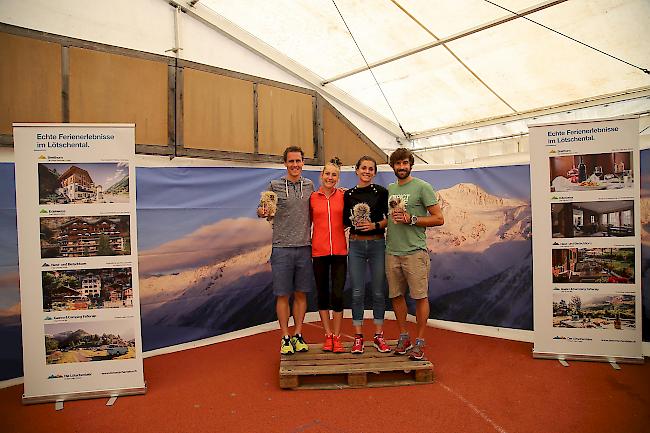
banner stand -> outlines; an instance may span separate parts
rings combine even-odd
[[[644,357],[615,357],[609,356],[587,355],[564,354],[545,352],[537,352],[533,351],[533,358],[538,359],[547,359],[563,361],[591,361],[600,362],[617,363],[640,364],[644,364]]]
[[[30,404],[70,400],[142,394],[146,392],[143,369],[139,287],[135,168],[135,124],[28,124],[14,123],[15,169],[24,382],[23,404]]]
[[[59,395],[53,394],[41,396],[30,396],[28,397],[23,394],[22,399],[22,404],[36,404],[54,402],[59,402],[85,399],[108,398],[128,396],[145,394],[147,390],[146,383],[144,387],[136,388],[129,388],[76,393],[62,394]]]
[[[534,358],[559,360],[565,365],[567,360],[609,362],[615,369],[618,362],[644,364],[642,345],[641,234],[639,123],[638,115],[610,119],[580,120],[572,122],[530,125],[531,193],[533,240]]]

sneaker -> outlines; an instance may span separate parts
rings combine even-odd
[[[400,355],[404,355],[414,346],[412,346],[408,335],[400,335],[399,339],[395,348],[394,353]]]
[[[281,340],[281,347],[280,351],[281,355],[289,355],[294,353],[294,349],[289,338],[284,338],[284,336]]]
[[[325,336],[325,341],[322,347],[322,350],[327,352],[331,352],[333,349],[333,338],[332,334],[330,334]]]
[[[422,360],[424,357],[424,348],[425,346],[423,341],[416,341],[416,343],[414,347],[409,351],[409,358],[415,360]]]
[[[360,354],[364,352],[364,341],[363,337],[359,336],[355,336],[354,342],[351,351],[352,354]]]
[[[295,334],[291,339],[291,344],[296,352],[306,352],[309,350],[309,346],[305,342],[301,334]]]
[[[377,351],[382,353],[386,353],[391,351],[391,349],[385,341],[383,334],[383,331],[382,333],[376,334],[375,335],[373,341],[373,345],[377,350]]]
[[[341,342],[341,337],[339,336],[334,335],[333,337],[332,335],[332,340],[333,350],[332,348],[333,353],[341,353],[345,352],[345,348],[343,346]]]

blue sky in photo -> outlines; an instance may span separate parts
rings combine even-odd
[[[60,176],[72,166],[75,166],[87,171],[92,179],[94,184],[99,185],[106,189],[113,185],[128,175],[128,165],[124,163],[46,163],[41,163],[51,170],[56,169]]]
[[[412,175],[427,181],[437,190],[447,189],[461,183],[472,183],[479,186],[488,193],[499,197],[520,199],[526,201],[530,201],[530,170],[529,165],[515,165],[513,166],[505,166],[478,168],[440,170],[413,171]],[[380,172],[381,179],[387,183],[394,182],[396,178],[393,173]]]
[[[15,189],[15,176],[13,163],[0,163],[0,185],[3,185],[0,189],[0,246],[0,266],[17,265],[18,261],[16,214]]]
[[[123,339],[127,340],[134,339],[134,331],[131,321],[117,320],[111,320],[109,321],[87,322],[59,323],[46,323],[44,326],[44,331],[46,335],[55,335],[59,333],[73,331],[80,329],[90,334],[96,334],[101,335],[105,333],[108,334],[118,335]]]
[[[139,248],[143,250],[153,248],[163,243],[186,236],[202,226],[215,223],[223,219],[243,217],[255,218],[260,192],[266,189],[270,181],[284,175],[287,170],[278,168],[196,167],[174,167],[170,168],[137,168],[137,188]],[[477,184],[487,192],[497,196],[530,200],[529,166],[516,166],[428,171],[416,171],[412,174],[431,183],[435,189],[445,189],[462,182]],[[354,172],[346,171],[342,173],[340,185],[347,188],[357,185],[357,178]],[[385,186],[396,180],[393,172],[379,172],[375,182]],[[303,174],[318,186],[320,171],[304,170]]]
[[[15,209],[16,204],[15,189],[15,172],[13,163],[0,163],[0,209]]]

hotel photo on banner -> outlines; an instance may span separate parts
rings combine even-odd
[[[643,362],[641,324],[641,277],[640,174],[639,164],[638,117],[621,118],[558,124],[535,125],[530,127],[531,181],[531,194],[533,225],[534,356],[539,358],[600,360],[608,362]]]

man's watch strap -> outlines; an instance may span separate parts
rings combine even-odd
[[[410,225],[413,226],[415,226],[417,222],[418,218],[416,215],[411,215]]]

